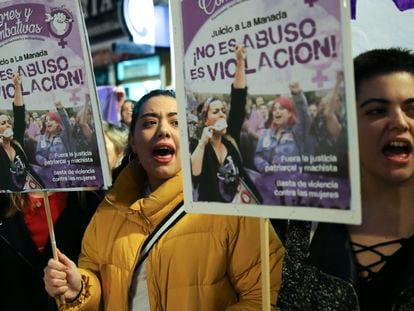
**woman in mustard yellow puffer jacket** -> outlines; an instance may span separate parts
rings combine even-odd
[[[67,303],[60,308],[66,310],[231,310],[261,310],[261,275],[259,219],[233,216],[187,214],[176,222],[156,243],[143,263],[137,268],[137,262],[143,243],[150,234],[183,199],[177,108],[174,92],[158,90],[145,95],[135,107],[131,129],[130,147],[138,155],[120,174],[111,190],[102,202],[88,227],[83,240],[79,268],[59,252],[59,262],[51,259],[45,270],[45,281],[47,293],[56,297],[63,295]],[[284,254],[282,246],[274,231],[270,227],[270,263],[272,304],[275,303],[280,284],[281,266]]]

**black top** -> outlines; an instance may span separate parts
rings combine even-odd
[[[358,276],[355,256],[352,247],[349,234],[345,225],[320,223],[309,247],[310,222],[291,221],[288,227],[285,241],[286,255],[283,267],[282,284],[278,302],[279,310],[380,310],[393,310],[397,311],[414,310],[414,236],[404,241],[401,248],[390,257],[380,271],[376,273],[368,282],[361,282]]]
[[[4,311],[15,310],[35,311],[44,310],[57,310],[54,299],[50,298],[44,288],[43,271],[49,259],[53,257],[50,242],[48,241],[42,253],[38,252],[24,221],[24,214],[19,212],[13,216],[6,219],[5,214],[9,204],[7,195],[1,193],[0,198],[0,281],[2,285],[0,292],[0,310]],[[66,208],[62,211],[54,227],[57,247],[73,261],[77,262],[81,247],[81,241],[85,230],[103,195],[96,192],[85,192],[85,201],[80,201],[77,192],[69,192]]]
[[[219,161],[211,144],[207,144],[205,148],[202,166],[202,170],[200,176],[192,176],[194,187],[198,189],[198,201],[232,202],[238,187],[240,177],[259,201],[262,202],[261,197],[245,170],[243,165],[243,161],[238,148],[240,137],[241,128],[245,117],[245,108],[247,93],[247,88],[239,89],[235,89],[232,85],[231,94],[231,106],[228,117],[228,124],[227,133],[222,138],[222,143],[226,146],[227,154],[222,166]],[[193,139],[190,143],[191,154],[197,146],[198,141]]]
[[[9,157],[3,148],[0,148],[0,190],[21,191],[26,181],[27,174],[30,174],[40,186],[44,186],[40,178],[31,166],[23,149],[24,143],[25,121],[25,106],[17,106],[13,105],[14,124],[13,125],[14,138],[11,143],[16,153],[14,161],[10,161]]]

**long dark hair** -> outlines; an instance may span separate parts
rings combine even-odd
[[[129,140],[133,135],[137,121],[143,106],[148,100],[154,97],[159,96],[166,96],[171,97],[175,99],[176,95],[175,91],[170,89],[155,89],[146,94],[139,99],[136,103],[133,110],[132,114],[132,118],[129,131]],[[124,156],[122,160],[120,165],[113,170],[113,183],[121,171],[125,168],[130,161],[136,157],[136,156],[128,142],[128,144],[124,153]]]

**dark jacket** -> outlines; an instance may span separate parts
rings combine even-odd
[[[4,149],[0,146],[0,190],[21,191],[26,179],[27,174],[29,174],[43,187],[43,183],[38,175],[34,170],[28,160],[24,150],[24,134],[26,125],[25,124],[25,106],[17,106],[13,105],[13,110],[14,122],[13,126],[14,138],[11,144],[16,152],[16,157],[19,157],[24,167],[24,173],[19,176],[19,185],[16,185],[13,181],[12,174],[10,170],[12,165],[13,165]]]
[[[404,241],[401,248],[389,258],[380,271],[374,275],[370,281],[364,283],[359,279],[349,234],[345,225],[320,223],[309,246],[310,223],[305,222],[291,221],[287,229],[285,245],[286,255],[282,275],[282,285],[278,301],[278,310],[356,310],[397,311],[414,310],[414,236]]]
[[[5,213],[9,206],[8,197],[2,193],[0,197],[0,280],[2,288],[0,292],[0,310],[4,311],[15,310],[35,311],[48,310],[57,310],[54,300],[50,298],[44,288],[43,271],[49,259],[53,257],[50,242],[47,242],[43,253],[38,252],[34,243],[31,238],[24,221],[23,213],[17,213],[11,217],[5,217]],[[80,203],[77,192],[69,192],[67,200],[67,205],[57,220],[54,229],[58,248],[73,261],[77,262],[80,251],[82,237],[87,225],[102,197],[96,192],[85,192],[85,204]]]

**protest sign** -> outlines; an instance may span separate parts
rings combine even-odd
[[[13,0],[0,2],[0,121],[4,121],[0,127],[0,164],[1,172],[0,191],[10,191],[17,192],[47,190],[75,190],[89,188],[105,188],[111,183],[104,144],[88,43],[79,2],[74,0],[26,1]]]
[[[174,31],[175,62],[181,66],[176,70],[177,92],[181,126],[183,168],[187,211],[194,212],[353,223],[360,223],[360,192],[357,135],[350,35],[350,10],[347,2],[327,0],[311,1],[265,0],[190,1],[171,2]]]

